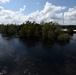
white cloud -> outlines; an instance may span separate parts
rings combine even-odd
[[[0,12],[4,9],[1,5],[0,7]]]
[[[0,16],[0,23],[15,23],[20,24],[28,20],[31,21],[35,21],[39,23],[42,21],[48,22],[51,21],[55,21],[61,24],[63,24],[63,15],[62,10],[65,10],[67,8],[64,6],[58,6],[51,4],[53,3],[46,2],[46,3],[43,9],[39,11],[40,10],[38,10],[27,15],[26,15],[22,12],[25,11],[26,6],[24,4],[23,8],[20,8],[19,11],[17,11],[7,10],[0,6],[0,14],[2,14],[2,16]],[[75,24],[76,16],[76,7],[72,8],[69,8],[67,12],[64,12],[65,24],[70,24],[71,23]]]
[[[23,6],[24,7],[19,9],[20,10],[15,12],[15,11],[12,11],[12,10],[5,10],[4,8],[0,6],[0,15],[2,15],[2,16],[0,16],[0,23],[6,23],[7,24],[7,23],[18,23],[19,20],[19,24],[20,22],[22,23],[23,21],[19,19],[22,19],[24,16],[22,13],[24,11],[26,6],[25,5]],[[23,16],[22,15],[23,15]],[[22,21],[22,22],[21,21]]]
[[[19,12],[23,12],[25,10],[26,6],[24,5],[22,9],[21,7]]]
[[[9,0],[0,0],[0,3],[4,3],[9,2]]]
[[[76,6],[73,8],[69,8],[67,12],[64,12],[65,23],[70,24],[76,24]]]
[[[37,6],[38,5],[41,3],[37,2]]]
[[[43,21],[47,22],[52,21],[57,21],[57,23],[59,19],[61,22],[62,14],[63,13],[58,13],[58,11],[60,11],[64,9],[66,9],[66,7],[64,6],[57,6],[50,4],[52,3],[47,2],[46,3],[43,10],[39,11],[38,10],[28,15],[26,15],[26,20],[34,21],[39,22]]]

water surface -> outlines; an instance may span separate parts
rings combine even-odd
[[[76,75],[76,34],[73,34],[73,36],[71,40],[69,40],[71,41],[65,44],[61,44],[56,42],[52,42],[47,40],[44,42],[45,41],[34,40],[30,40],[32,39],[25,40],[17,38],[7,37],[2,37],[0,34],[0,75]]]

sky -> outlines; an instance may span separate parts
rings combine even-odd
[[[64,23],[65,25],[72,24],[76,24],[76,0],[0,0],[0,24],[2,23],[6,24],[11,23],[21,24],[24,23],[29,20],[29,21],[33,21],[31,22],[36,21],[37,23],[41,23],[42,21],[47,22],[53,21],[54,22],[58,22],[58,23],[63,25]]]

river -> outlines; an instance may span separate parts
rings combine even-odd
[[[76,34],[73,34],[72,38],[69,42],[65,44],[61,44],[54,42],[53,42],[46,40],[46,42],[31,40],[23,40],[18,38],[6,37],[2,37],[2,35],[0,35],[0,75],[76,75]]]

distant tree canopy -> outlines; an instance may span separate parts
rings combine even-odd
[[[62,40],[64,36],[67,36],[65,35],[60,35],[65,33],[63,32],[62,31],[63,26],[59,25],[58,23],[50,22],[47,23],[46,21],[46,23],[42,22],[39,24],[35,22],[33,22],[27,21],[27,22],[20,25],[12,24],[6,24],[8,25],[1,24],[0,27],[0,33],[7,36],[17,36],[25,38],[25,37],[29,38],[30,37],[31,38],[36,37],[45,38],[53,40],[59,38],[57,39],[61,39],[62,37]],[[73,29],[74,28],[69,28],[68,31],[68,33],[71,33]]]

